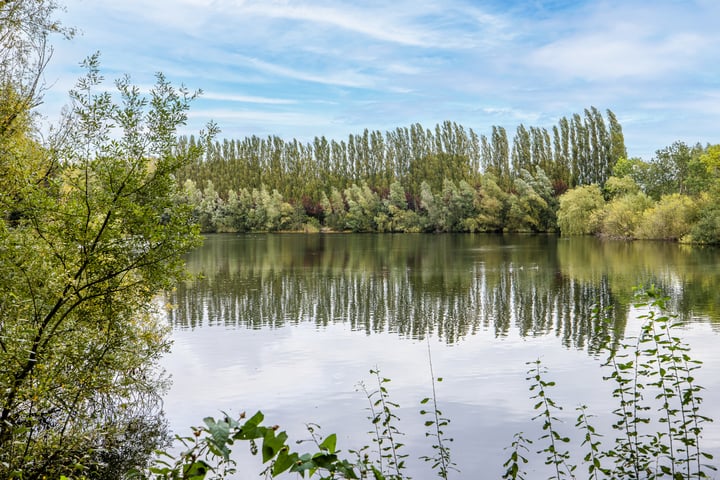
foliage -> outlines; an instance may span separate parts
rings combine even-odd
[[[623,195],[639,193],[640,189],[634,179],[629,175],[625,175],[623,176],[611,176],[606,183],[604,189],[607,195],[607,197],[611,199],[623,196]]]
[[[247,419],[243,412],[236,420],[225,414],[219,419],[205,417],[203,426],[193,427],[191,436],[183,437],[177,436],[175,440],[182,444],[183,451],[176,457],[162,451],[149,470],[136,470],[135,477],[146,480],[192,479],[201,480],[205,478],[222,479],[230,477],[237,472],[238,466],[232,455],[231,447],[237,442],[247,441],[252,455],[261,454],[263,463],[268,465],[263,473],[269,478],[274,478],[287,472],[327,479],[333,478],[389,480],[398,480],[410,478],[405,474],[407,454],[401,452],[404,446],[398,439],[402,434],[396,425],[399,419],[393,411],[400,406],[391,400],[387,387],[391,380],[381,376],[379,369],[371,369],[370,374],[374,377],[375,388],[369,389],[362,382],[358,385],[368,398],[369,421],[372,426],[370,433],[374,447],[366,445],[357,450],[349,450],[352,460],[341,458],[342,451],[337,448],[337,437],[334,433],[323,438],[319,434],[317,425],[307,425],[312,440],[297,443],[312,443],[314,451],[303,453],[292,451],[287,433],[279,430],[279,426],[263,426],[264,415],[260,412]],[[444,443],[445,437],[441,429],[449,423],[437,408],[437,399],[433,388],[433,395],[420,401],[424,406],[433,398],[434,412],[421,412],[421,415],[432,415],[435,420],[425,421],[426,426],[435,426],[433,433],[427,433],[436,439],[437,457],[421,457],[433,463],[432,468],[436,469],[439,477],[447,479],[450,470],[457,470],[450,460],[450,450]]]
[[[505,223],[508,207],[509,209],[508,194],[503,191],[492,176],[488,175],[484,175],[482,179],[479,194],[475,201],[475,216],[466,220],[466,226],[470,232],[479,231],[484,232],[501,231]]]
[[[583,196],[575,197],[587,187],[578,187],[567,192],[558,212],[558,221],[561,231],[596,232],[602,235],[618,238],[658,239],[702,243],[717,243],[720,237],[716,212],[720,190],[720,178],[716,160],[720,149],[715,145],[689,147],[681,142],[676,142],[670,146],[657,152],[657,158],[650,162],[637,159],[620,158],[613,168],[613,175],[605,182],[604,192],[609,201],[602,209],[595,209],[591,215],[579,216]],[[570,222],[569,212],[576,214],[574,222]]]
[[[548,178],[542,170],[538,168],[533,176],[526,170],[521,171],[519,177],[514,180],[514,191],[507,196],[507,208],[504,212],[505,216],[505,230],[512,231],[521,231],[546,232],[555,230],[556,224],[557,199],[553,195],[552,187]]]
[[[695,195],[680,195],[676,192],[654,199],[645,192],[657,192],[659,187],[650,187],[649,171],[657,167],[638,159],[619,159],[602,189],[599,185],[581,185],[564,193],[560,199],[556,194],[556,186],[541,166],[534,166],[532,171],[521,169],[513,179],[505,178],[506,188],[502,188],[495,177],[488,173],[475,175],[474,182],[442,180],[442,189],[436,190],[426,181],[420,183],[418,196],[404,189],[400,180],[391,181],[388,190],[376,190],[367,183],[353,183],[341,190],[333,186],[327,191],[321,191],[316,210],[310,215],[306,206],[295,205],[276,189],[271,191],[263,184],[257,189],[240,188],[221,195],[209,179],[201,191],[192,180],[185,181],[185,198],[193,205],[194,217],[204,232],[225,232],[305,230],[313,223],[329,230],[363,232],[552,232],[559,229],[564,235],[597,234],[614,238],[679,240],[712,243],[716,240],[713,204],[720,193],[715,147],[684,149],[674,144],[674,148],[691,153],[684,183],[686,191],[695,191],[702,185],[703,191]],[[670,216],[674,207],[683,215],[681,220],[671,221]],[[677,187],[679,179],[670,182]]]
[[[713,191],[700,197],[698,212],[698,220],[692,227],[688,240],[694,242],[705,244],[720,244],[720,204],[717,200],[720,190],[720,186],[716,186]]]
[[[687,196],[678,194],[664,195],[660,200],[644,212],[635,233],[636,238],[650,239],[679,240],[688,234],[696,220],[698,209],[694,200]]]
[[[405,192],[399,182],[393,182],[390,186],[389,197],[383,201],[384,206],[375,219],[379,232],[393,232],[416,233],[421,230],[421,222],[417,212],[408,208],[408,204]]]
[[[376,193],[371,190],[367,184],[360,186],[354,184],[344,191],[347,206],[348,204],[347,212],[345,216],[345,224],[347,228],[354,232],[372,232],[377,230],[376,218],[382,208],[382,202]]]
[[[621,158],[615,165],[613,169],[613,175],[619,177],[629,177],[648,195],[655,200],[659,200],[663,196],[675,193],[690,195],[697,195],[707,188],[706,164],[703,160],[706,149],[698,145],[691,147],[682,142],[676,141],[672,145],[656,151],[655,156],[649,163],[637,158],[629,159]]]
[[[156,369],[157,358],[169,349],[164,328],[153,315],[152,302],[156,294],[184,275],[182,255],[199,244],[199,234],[191,219],[191,208],[178,197],[174,175],[186,159],[175,156],[176,128],[184,122],[192,94],[172,87],[161,74],[147,98],[125,78],[117,81],[119,104],[110,93],[97,91],[102,81],[96,55],[83,62],[88,72],[71,93],[71,105],[65,121],[48,149],[34,143],[27,135],[3,138],[13,175],[4,179],[8,189],[0,202],[0,360],[0,476],[47,477],[81,473],[109,477],[146,457],[163,439],[165,426],[158,418],[163,380]],[[135,435],[136,444],[127,444],[128,435]]]
[[[33,108],[41,103],[43,91],[47,88],[43,83],[43,72],[52,54],[52,50],[48,43],[49,36],[56,34],[70,39],[74,34],[74,29],[63,26],[55,16],[59,6],[55,0],[37,0],[30,2],[23,0],[6,0],[0,3],[0,99],[0,137],[6,138],[16,133],[23,133],[30,125]]]
[[[392,183],[399,183],[408,196],[410,211],[419,212],[423,181],[436,195],[444,189],[446,180],[459,187],[463,181],[475,189],[481,184],[483,176],[489,176],[506,194],[513,191],[515,179],[523,176],[522,172],[527,171],[536,179],[541,170],[553,192],[563,192],[569,187],[594,183],[603,185],[609,176],[611,168],[625,151],[622,129],[614,114],[607,110],[607,121],[597,108],[592,107],[571,119],[563,118],[551,132],[544,128],[519,126],[516,138],[510,138],[503,127],[492,126],[490,136],[482,135],[448,120],[429,129],[417,124],[385,132],[364,130],[361,134],[350,135],[346,140],[335,140],[318,137],[307,143],[275,137],[261,138],[255,137],[207,143],[206,156],[187,166],[180,174],[180,182],[190,179],[197,185],[204,185],[211,180],[224,201],[231,191],[259,189],[263,186],[270,192],[277,190],[285,201],[294,206],[304,206],[306,215],[315,216],[314,207],[333,189],[343,193],[354,184],[362,188],[363,183],[384,200]],[[179,152],[194,148],[200,143],[193,137],[181,137],[178,144]]]
[[[575,466],[568,463],[570,459],[570,452],[560,445],[570,443],[570,438],[561,435],[558,431],[556,424],[560,422],[553,412],[562,410],[549,395],[549,389],[555,386],[555,382],[545,380],[546,369],[539,360],[527,363],[532,366],[528,371],[527,380],[531,380],[530,392],[532,392],[531,399],[536,402],[533,407],[538,413],[532,420],[540,419],[543,423],[542,429],[544,433],[539,438],[540,443],[546,441],[546,446],[538,452],[546,455],[544,461],[545,465],[551,465],[555,473],[554,478],[558,479],[570,477],[574,477]]]
[[[430,231],[441,232],[467,231],[466,220],[475,215],[475,199],[478,193],[466,182],[461,180],[458,186],[452,181],[444,179],[442,191],[437,196],[433,194],[428,183],[424,183],[421,187],[421,205],[427,213],[426,229]]]
[[[231,458],[231,447],[237,441],[247,441],[253,454],[261,453],[263,463],[269,463],[266,473],[273,478],[287,471],[312,476],[317,472],[326,472],[331,476],[321,478],[335,478],[335,474],[343,478],[354,479],[359,478],[353,465],[346,460],[339,460],[335,434],[316,442],[318,452],[301,454],[292,451],[287,443],[288,437],[285,431],[279,431],[279,426],[263,426],[264,415],[259,411],[247,420],[243,412],[237,420],[225,415],[217,420],[211,417],[204,418],[204,426],[193,427],[192,436],[184,437],[177,436],[176,440],[183,445],[183,451],[177,458],[165,452],[147,472],[137,471],[135,477],[150,479],[180,479],[201,480],[207,477],[218,479],[226,478],[237,472],[237,462]]]
[[[629,239],[634,238],[636,229],[642,218],[643,213],[652,203],[650,197],[642,193],[624,195],[614,199],[606,204],[604,208],[597,212],[597,216],[591,217],[591,221],[595,221],[599,222],[599,231],[602,235],[614,238],[620,238]]]
[[[332,187],[329,192],[322,192],[319,200],[320,220],[326,229],[337,231],[370,232],[422,232],[535,231],[555,231],[557,203],[549,179],[540,168],[533,176],[525,170],[515,182],[515,192],[509,194],[502,191],[492,176],[481,176],[478,188],[463,180],[457,183],[444,179],[441,190],[435,193],[426,181],[421,184],[415,210],[407,200],[413,196],[404,190],[400,182],[392,182],[386,196],[376,192],[366,182],[360,185],[353,183],[342,191]],[[192,180],[185,180],[184,197],[193,207],[193,217],[204,232],[269,232],[281,230],[304,230],[311,217],[303,213],[302,208],[287,202],[277,190],[269,191],[265,186],[250,191],[246,188],[228,191],[225,197],[219,195],[213,182],[209,181],[201,191]]]
[[[526,455],[530,452],[529,447],[533,442],[530,440],[525,438],[522,432],[519,432],[514,435],[513,441],[509,447],[512,451],[510,456],[502,466],[508,468],[501,478],[506,479],[526,479],[527,472],[523,470],[524,466],[528,464],[529,460]]]
[[[562,195],[559,200],[559,208],[557,216],[558,220],[558,226],[562,235],[583,235],[595,233],[598,227],[590,221],[595,218],[593,214],[602,208],[605,204],[600,188],[596,185],[588,185],[575,188]]]
[[[654,198],[658,198],[661,196],[676,192],[680,194],[690,194],[689,183],[694,183],[691,177],[698,174],[702,175],[702,169],[696,172],[694,166],[700,166],[696,160],[703,148],[698,145],[692,148],[683,142],[676,141],[672,145],[656,151],[655,164],[659,170],[663,170],[666,175],[670,174],[670,179],[663,179],[663,182],[656,186],[656,192],[647,192]],[[664,184],[670,184],[666,187]]]
[[[618,178],[622,178],[628,176],[633,176],[633,180],[635,180],[633,174],[636,169],[638,169],[640,164],[644,163],[642,159],[636,157],[630,158],[622,157],[617,160],[612,169],[612,176]]]
[[[333,187],[329,197],[323,192],[323,196],[321,202],[321,206],[323,210],[325,219],[325,223],[328,227],[338,231],[341,231],[345,229],[347,212],[344,199],[339,191]]]
[[[423,398],[420,403],[425,405],[432,401],[432,412],[423,409],[419,413],[424,416],[428,416],[432,419],[425,421],[425,427],[429,429],[426,433],[426,437],[434,437],[436,442],[433,445],[434,455],[421,457],[424,461],[432,463],[432,468],[436,470],[439,478],[448,479],[450,469],[451,470],[459,471],[451,460],[451,453],[447,442],[452,442],[453,438],[446,437],[443,429],[449,425],[451,419],[443,417],[442,411],[439,410],[436,389],[436,383],[442,382],[442,377],[435,377],[434,375],[432,359],[429,340],[428,338],[428,360],[430,371],[432,390],[432,396]]]
[[[603,378],[614,383],[613,396],[618,402],[613,414],[615,418],[612,428],[616,433],[615,439],[607,442],[592,424],[586,406],[580,406],[576,424],[583,439],[580,446],[586,448],[581,463],[573,463],[570,451],[560,448],[558,444],[571,444],[571,439],[557,432],[561,422],[552,413],[561,409],[551,398],[548,389],[555,383],[546,379],[547,371],[539,360],[531,363],[532,367],[528,373],[536,409],[541,413],[534,418],[543,420],[543,433],[539,440],[545,445],[538,453],[545,453],[545,463],[552,466],[555,473],[551,478],[575,477],[575,472],[586,467],[589,478],[617,478],[642,479],[667,477],[675,479],[706,478],[716,468],[706,462],[714,458],[701,448],[701,436],[704,424],[713,420],[700,413],[702,387],[695,382],[695,372],[702,363],[691,357],[689,348],[675,332],[681,326],[676,317],[665,313],[666,299],[651,288],[639,296],[636,308],[646,308],[638,337],[624,340],[617,348],[612,343],[605,343],[607,359],[602,366],[611,372]],[[504,478],[523,478],[518,461],[527,462],[517,454],[519,448],[526,445],[524,438],[516,436],[513,446],[513,453],[505,465],[509,467]]]
[[[362,459],[360,470],[363,477],[371,471],[376,477],[380,475],[386,479],[402,479],[408,454],[400,453],[400,449],[405,445],[397,440],[402,434],[396,425],[400,418],[392,411],[400,406],[391,400],[386,386],[391,380],[385,377],[381,377],[378,368],[369,371],[375,378],[377,385],[376,390],[370,390],[361,382],[360,387],[368,398],[370,415],[367,417],[373,426],[373,430],[369,432],[376,447],[377,460],[372,462],[367,452],[373,450],[368,447],[361,448],[357,453]]]
[[[552,198],[551,187],[547,178],[540,170],[534,179],[529,172],[523,170],[518,178],[514,182],[514,192],[509,195],[509,207],[507,213],[506,227],[509,231],[528,232],[549,231],[554,228],[555,222],[554,199]]]

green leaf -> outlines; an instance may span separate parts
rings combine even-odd
[[[260,427],[260,423],[264,420],[264,416],[261,411],[259,411],[245,422],[238,432],[233,437],[234,439],[247,440],[261,438],[265,435],[266,427]]]
[[[287,470],[292,467],[295,463],[299,461],[299,457],[297,453],[289,453],[289,449],[283,448],[279,453],[273,465],[272,472],[272,476],[274,477]]]
[[[332,468],[334,463],[337,461],[337,456],[333,454],[323,454],[319,453],[312,457],[312,461],[316,468],[323,468],[328,470]]]
[[[276,437],[274,430],[268,429],[263,440],[262,448],[261,448],[264,464],[273,458],[286,446],[285,443],[288,438],[286,432],[280,432]]]
[[[197,460],[191,464],[183,467],[183,478],[189,480],[203,480],[207,474],[211,469],[209,464],[201,460]]]
[[[323,440],[323,441],[319,446],[320,449],[326,450],[331,454],[336,452],[336,446],[337,438],[336,434],[331,434]]]

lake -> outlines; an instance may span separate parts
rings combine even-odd
[[[396,413],[412,478],[432,478],[428,465],[417,457],[432,454],[432,438],[426,438],[419,400],[432,394],[429,357],[434,370],[439,407],[451,421],[444,433],[455,440],[450,444],[452,457],[461,473],[455,478],[500,478],[516,431],[534,439],[542,434],[528,389],[527,363],[540,359],[548,369],[547,378],[558,383],[549,393],[565,409],[557,414],[564,434],[575,436],[576,407],[585,403],[604,436],[614,438],[612,384],[603,381],[603,339],[616,341],[639,334],[641,310],[633,307],[633,286],[653,284],[670,296],[669,309],[686,322],[678,334],[692,346],[692,356],[705,362],[695,377],[704,390],[704,413],[720,420],[720,255],[720,249],[685,246],[670,243],[605,241],[591,237],[563,238],[551,235],[303,234],[256,234],[248,235],[209,235],[203,246],[186,257],[189,270],[197,277],[178,286],[165,300],[174,307],[166,314],[172,329],[173,349],[163,362],[174,383],[164,401],[172,430],[185,434],[205,416],[263,410],[268,424],[278,424],[295,440],[310,438],[304,424],[320,424],[322,434],[338,433],[338,446],[345,451],[371,443],[368,404],[360,382],[372,391],[377,381],[368,370],[379,368],[393,401],[400,405]],[[702,444],[706,451],[720,456],[720,424],[706,424]],[[258,460],[243,454],[240,478],[255,478],[262,469]],[[545,472],[541,455],[533,457],[530,479]],[[589,315],[594,307],[609,308],[605,322]]]

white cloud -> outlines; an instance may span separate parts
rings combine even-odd
[[[498,117],[503,119],[503,121],[507,121],[510,119],[514,121],[526,124],[535,124],[542,115],[537,112],[518,109],[510,107],[504,107],[500,108],[496,107],[488,107],[480,109],[482,112],[492,117]]]
[[[250,122],[258,124],[283,125],[321,125],[327,123],[327,117],[321,114],[311,114],[303,112],[271,112],[259,110],[244,110],[221,108],[216,109],[191,109],[187,117],[194,119],[213,119],[217,121],[244,122]]]
[[[527,59],[529,66],[545,73],[550,72],[558,76],[598,83],[621,80],[626,81],[650,81],[657,84],[666,84],[668,75],[686,77],[691,70],[706,68],[707,61],[715,61],[715,53],[720,45],[720,36],[710,20],[715,14],[720,14],[719,3],[712,7],[665,1],[654,2],[651,8],[644,2],[628,0],[623,2],[611,1],[582,3],[574,11],[553,16],[549,19],[532,24],[534,34]]]
[[[303,5],[298,3],[276,2],[267,2],[246,2],[241,7],[242,12],[253,15],[257,15],[298,20],[324,24],[362,34],[375,39],[385,41],[414,46],[431,46],[436,43],[429,33],[390,21],[384,11],[375,10],[358,9],[351,5],[347,5],[337,8],[313,5]]]
[[[689,33],[674,34],[662,39],[639,37],[628,32],[614,31],[605,33],[583,33],[551,43],[540,48],[531,55],[531,64],[543,68],[553,70],[560,74],[596,81],[614,80],[629,77],[649,78],[675,71],[681,71],[691,64],[696,53],[706,46],[704,40],[700,35]]]
[[[281,98],[274,98],[255,96],[232,94],[213,91],[204,91],[201,96],[204,99],[218,101],[238,103],[268,104],[271,105],[284,105],[297,103],[296,100]]]
[[[237,56],[242,59],[244,64],[266,73],[276,76],[280,76],[298,80],[316,83],[349,87],[374,87],[379,81],[372,76],[350,70],[338,71],[331,69],[326,73],[321,72],[313,73],[265,61],[258,58],[245,57]]]

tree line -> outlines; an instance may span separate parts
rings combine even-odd
[[[383,133],[365,131],[363,135],[351,135],[347,143],[316,137],[313,143],[286,142],[277,137],[218,141],[204,145],[205,153],[178,174],[184,185],[185,200],[194,208],[194,217],[203,232],[292,231],[409,232],[559,232],[564,235],[591,234],[624,239],[657,239],[702,243],[720,243],[720,145],[691,145],[678,141],[657,151],[649,161],[626,157],[622,128],[609,109],[606,120],[593,106],[583,114],[561,119],[551,135],[545,128],[519,126],[511,143],[503,127],[493,127],[490,139],[449,121],[430,130],[417,125]],[[182,137],[177,144],[180,152],[200,146],[193,137]]]
[[[618,160],[627,156],[621,126],[612,110],[606,110],[606,117],[594,106],[580,114],[564,117],[552,128],[518,126],[513,138],[509,139],[505,127],[493,126],[490,138],[449,120],[430,129],[417,124],[385,132],[365,130],[361,135],[350,135],[346,142],[317,137],[309,144],[275,137],[217,141],[203,145],[206,154],[177,174],[185,185],[188,199],[195,207],[203,231],[281,230],[325,227],[337,230],[366,231],[551,231],[555,229],[556,196],[575,186],[593,183],[604,184]],[[191,136],[179,138],[178,149],[181,154],[198,147],[198,141]]]

